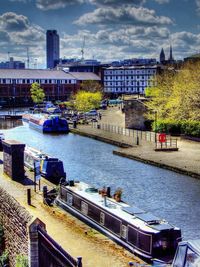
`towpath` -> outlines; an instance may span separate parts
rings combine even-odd
[[[115,150],[114,153],[122,156],[134,159],[165,168],[196,177],[200,179],[200,142],[195,142],[178,138],[177,139],[179,151],[165,152],[161,151],[154,151],[155,143],[143,140],[140,140],[139,145],[136,145],[136,141],[133,137],[127,136],[121,134],[113,133],[101,129],[93,128],[91,123],[88,125],[78,125],[76,129],[72,129],[72,132],[88,136],[97,139],[111,143],[123,146],[127,144],[133,146],[128,148],[120,148]],[[102,112],[102,118],[99,122],[103,123],[117,126],[124,127],[125,121],[124,114],[116,107],[114,107]]]

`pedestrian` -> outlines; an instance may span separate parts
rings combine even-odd
[[[99,120],[101,120],[101,116],[102,116],[100,112],[99,112],[98,116],[99,114]]]

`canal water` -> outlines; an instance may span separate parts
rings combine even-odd
[[[131,204],[135,204],[142,209],[150,212],[157,216],[165,219],[171,223],[182,229],[182,234],[184,239],[193,239],[200,238],[200,225],[199,221],[200,215],[200,180],[146,164],[114,155],[111,153],[117,147],[95,140],[70,133],[66,135],[46,135],[29,128],[25,122],[24,125],[11,129],[1,130],[5,135],[5,139],[13,139],[21,141],[26,144],[58,158],[64,162],[65,170],[69,179],[81,180],[97,187],[111,186],[112,194],[117,187],[123,188],[123,200]]]

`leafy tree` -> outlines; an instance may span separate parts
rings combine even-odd
[[[103,90],[103,88],[100,83],[97,82],[92,80],[86,80],[88,81],[83,81],[81,84],[81,89],[82,91],[93,92],[102,92]]]
[[[102,94],[99,92],[95,92],[95,93],[83,91],[79,91],[76,95],[75,98],[75,107],[78,111],[82,111],[85,112],[90,110],[91,109],[98,108],[99,106],[99,104],[102,98]]]
[[[34,103],[39,104],[37,103],[41,103],[43,102],[45,98],[45,94],[44,91],[37,82],[33,83],[32,83],[30,91],[31,93],[31,97]]]
[[[149,109],[147,116],[149,119],[153,119],[152,109],[157,111],[159,119],[166,120],[184,121],[185,120],[190,121],[195,121],[200,120],[200,63],[190,63],[178,71],[174,72],[164,72],[163,74],[156,77],[156,86],[152,88],[147,88],[146,95],[150,97],[150,101],[146,104]]]

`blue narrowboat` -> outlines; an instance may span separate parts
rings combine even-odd
[[[29,120],[29,125],[30,127],[43,132],[44,133],[68,133],[69,131],[69,126],[67,120],[64,118],[60,117],[60,115],[51,115],[47,116],[39,114],[35,115],[30,115]]]
[[[28,168],[33,170],[34,168],[34,162],[36,161],[40,162],[40,172],[41,176],[55,184],[59,184],[61,178],[66,178],[66,174],[64,170],[63,162],[57,158],[48,155],[31,147],[26,146],[24,152],[24,165]]]

